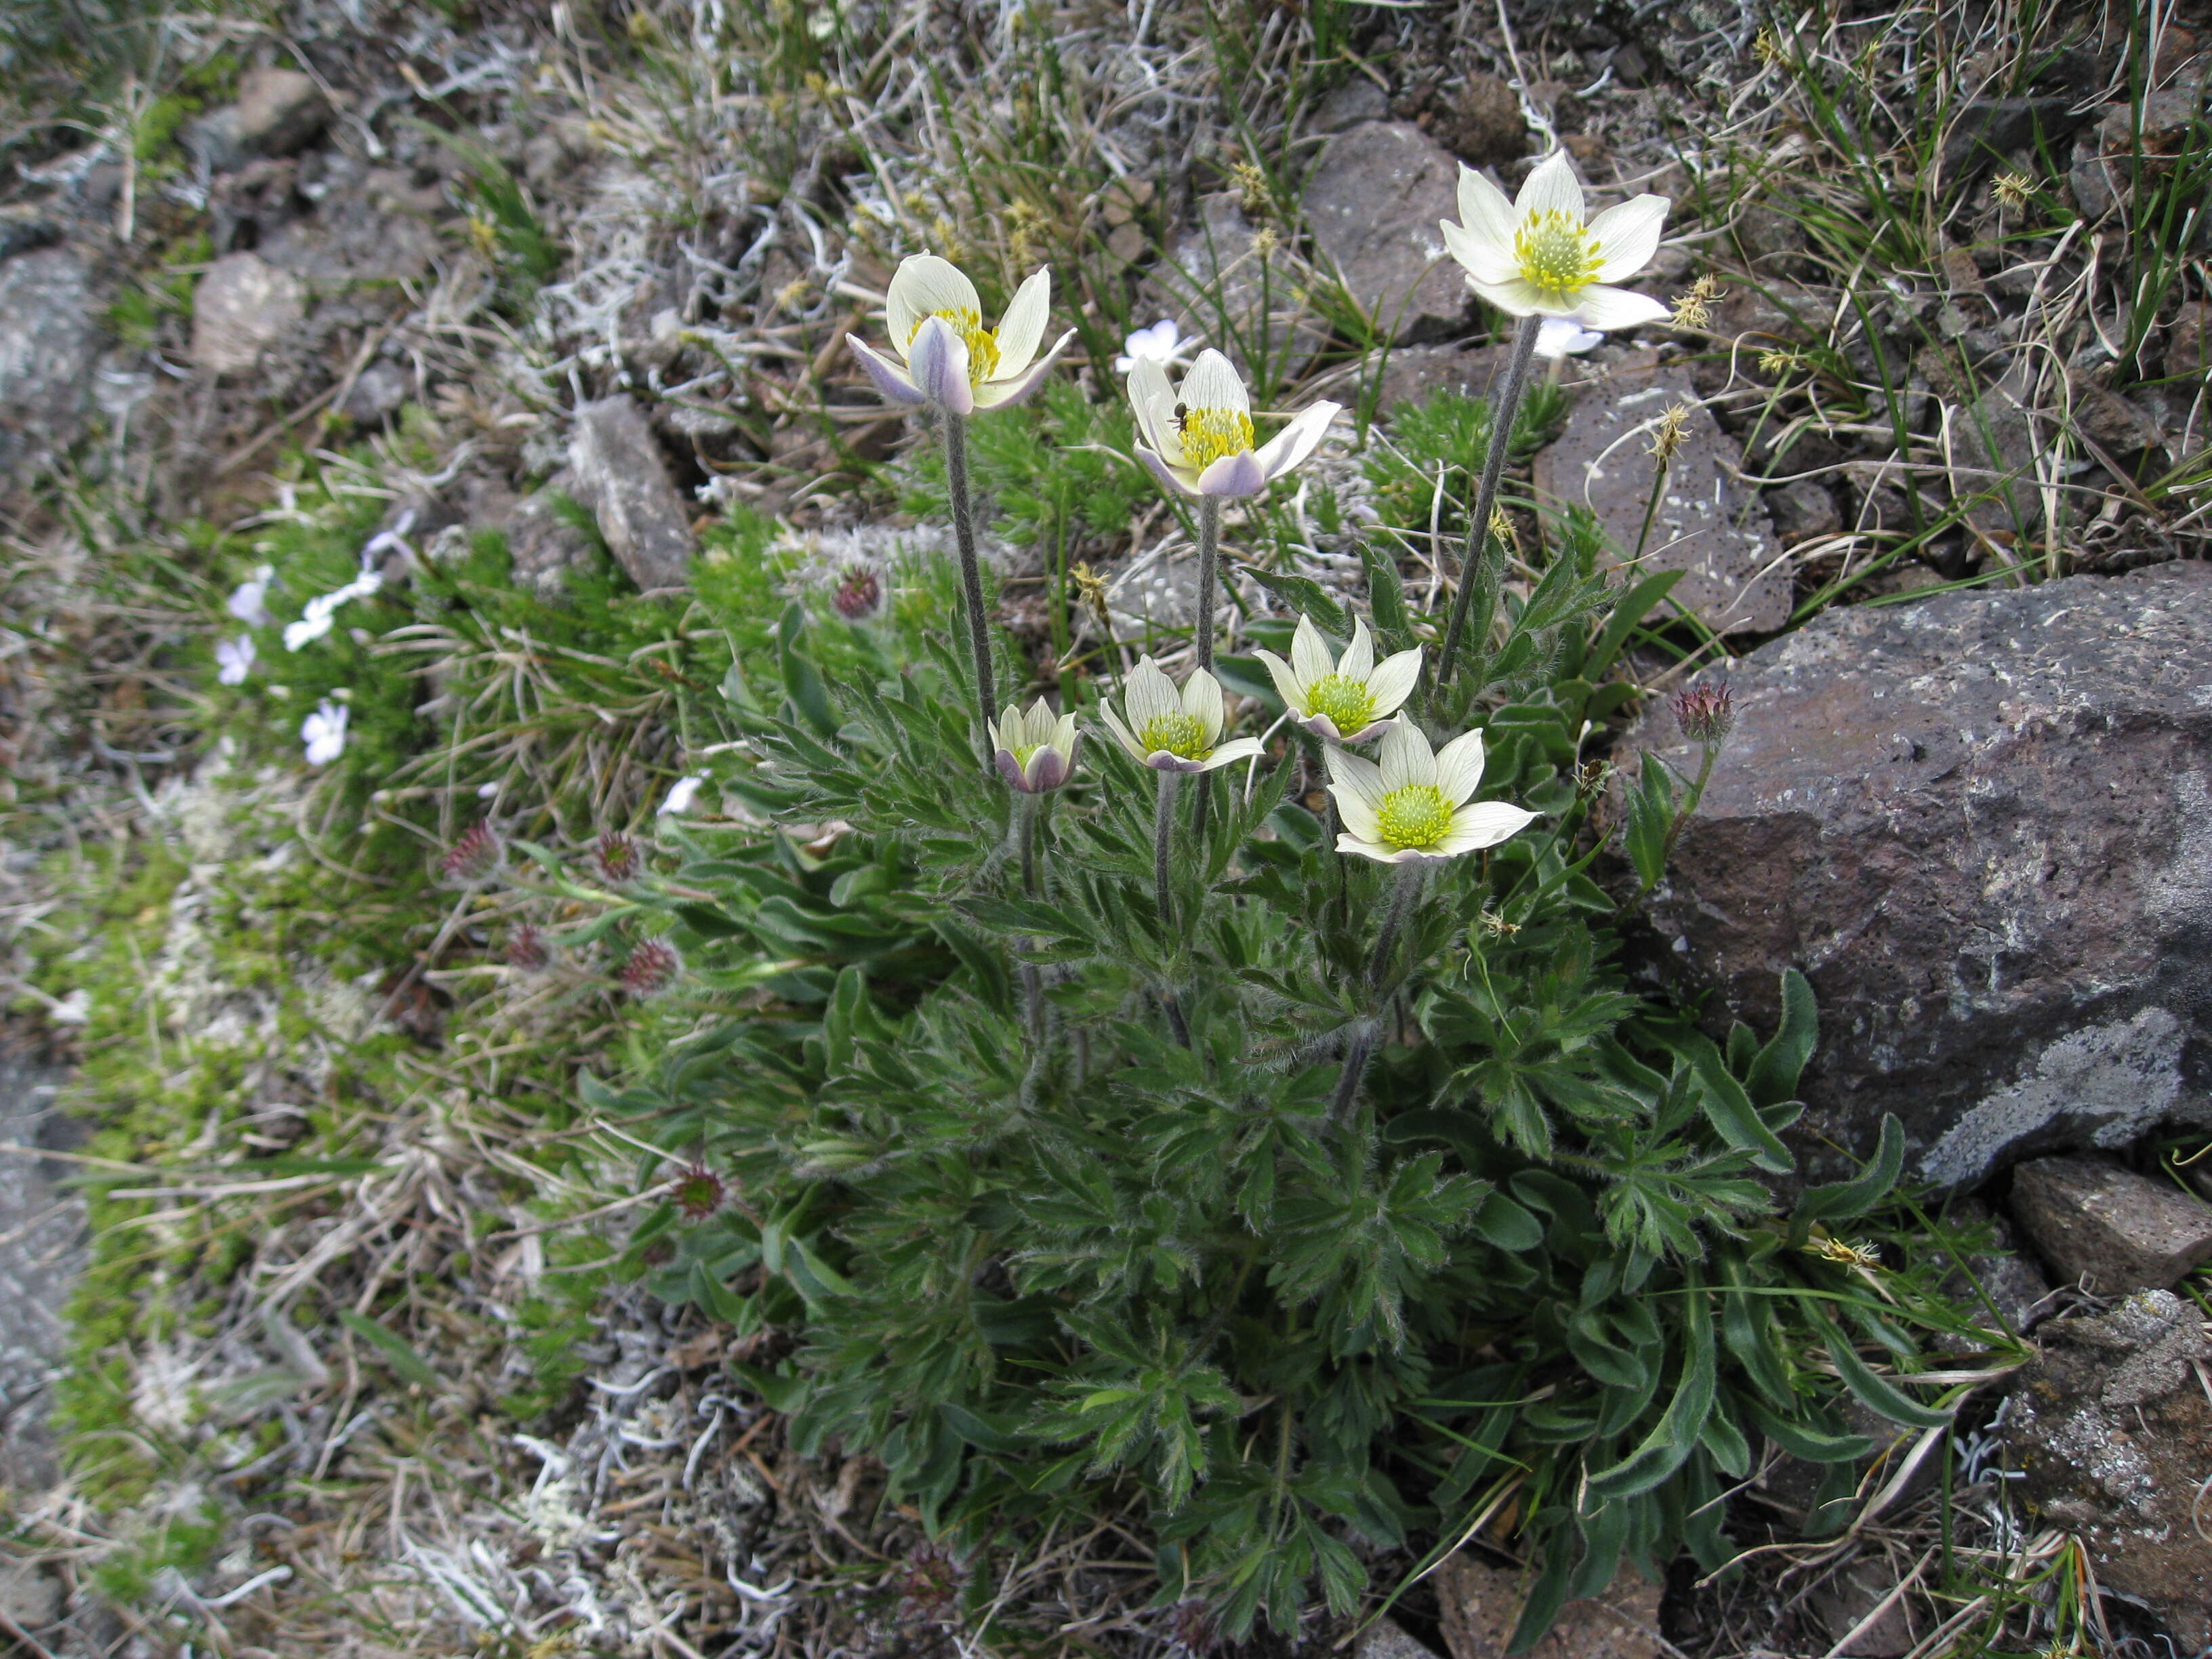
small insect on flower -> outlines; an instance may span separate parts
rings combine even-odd
[[[550,951],[541,929],[533,923],[524,922],[510,936],[505,954],[507,965],[522,971],[533,972],[544,969],[550,962]]]
[[[1871,1245],[1830,1237],[1824,1237],[1807,1243],[1803,1248],[1807,1252],[1834,1263],[1862,1270],[1878,1271],[1882,1269],[1883,1264],[1878,1248]]]
[[[845,568],[832,592],[831,603],[837,614],[848,622],[859,623],[872,620],[884,610],[884,590],[878,571],[871,565],[858,562]]]
[[[1511,202],[1482,174],[1462,164],[1457,189],[1462,222],[1439,222],[1446,248],[1466,271],[1468,286],[1485,301],[1516,317],[1550,316],[1571,319],[1587,330],[1610,331],[1658,321],[1668,308],[1655,299],[1612,285],[1644,270],[1655,255],[1669,202],[1657,195],[1644,194],[1587,220],[1584,194],[1564,149],[1537,165]]]
[[[1992,184],[1992,195],[1998,205],[2005,210],[2016,212],[2021,210],[2028,204],[2033,188],[2033,181],[2026,175],[2016,172],[2002,173]]]
[[[1336,850],[1388,863],[1443,860],[1499,844],[1535,819],[1536,814],[1501,801],[1474,802],[1485,766],[1481,732],[1468,732],[1434,752],[1418,726],[1400,722],[1383,736],[1379,765],[1337,747],[1323,751],[1333,795],[1344,823]]]
[[[933,405],[957,416],[1014,403],[1032,393],[1075,336],[1071,330],[1040,359],[1036,355],[1049,314],[1049,275],[1043,268],[1034,272],[1017,290],[995,331],[983,328],[980,298],[971,280],[946,258],[926,253],[906,258],[893,276],[886,295],[886,319],[896,362],[848,334],[847,343],[885,399],[906,406]]]
[[[503,849],[498,837],[488,821],[479,821],[465,830],[440,860],[441,872],[447,880],[471,884],[483,881],[496,871],[503,859]]]
[[[1226,718],[1226,704],[1217,679],[1205,669],[1194,670],[1180,691],[1152,657],[1146,655],[1127,678],[1121,690],[1122,715],[1102,702],[1100,714],[1124,750],[1140,763],[1157,770],[1186,773],[1206,772],[1261,753],[1263,746],[1251,737],[1220,741]]]
[[[694,1163],[680,1171],[671,1184],[670,1195],[681,1214],[690,1220],[702,1220],[713,1215],[722,1205],[727,1190],[722,1178],[702,1163]]]
[[[623,988],[635,999],[647,999],[669,988],[682,969],[681,957],[673,947],[657,939],[648,939],[636,944],[617,975]]]
[[[1395,653],[1378,665],[1364,621],[1354,619],[1351,641],[1339,659],[1309,617],[1301,616],[1293,636],[1290,663],[1265,649],[1255,653],[1267,669],[1292,720],[1329,742],[1356,742],[1382,735],[1419,680],[1421,653],[1418,647]]]
[[[1025,714],[1010,703],[999,720],[987,721],[993,748],[994,764],[1011,787],[1024,793],[1038,794],[1060,787],[1071,775],[1079,735],[1073,712],[1054,715],[1043,698],[1038,698]]]
[[[1165,489],[1186,497],[1259,495],[1274,480],[1300,465],[1312,453],[1342,406],[1332,402],[1318,402],[1299,413],[1267,444],[1255,448],[1249,394],[1237,370],[1221,352],[1203,350],[1180,387],[1172,387],[1160,362],[1141,358],[1130,371],[1128,390],[1139,429],[1138,456]]]
[[[1684,440],[1687,422],[1692,412],[1689,405],[1678,402],[1663,411],[1655,429],[1650,453],[1661,465],[1668,465],[1678,452]]]
[[[1674,697],[1671,706],[1682,736],[1692,742],[1713,746],[1725,741],[1732,731],[1735,718],[1730,690],[1724,681],[1687,687]]]
[[[594,848],[594,860],[599,876],[610,884],[622,884],[635,879],[641,872],[642,859],[637,843],[629,835],[610,830],[600,836]]]

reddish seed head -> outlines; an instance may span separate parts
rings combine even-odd
[[[485,879],[496,870],[502,856],[502,848],[496,835],[487,822],[479,822],[468,829],[442,856],[440,869],[446,879],[473,883]]]
[[[1189,1655],[1210,1655],[1217,1646],[1218,1631],[1210,1606],[1202,1599],[1191,1599],[1179,1603],[1172,1613],[1170,1627],[1170,1639],[1177,1649]]]
[[[842,575],[832,594],[832,603],[838,614],[848,621],[858,622],[874,617],[882,609],[883,597],[881,580],[874,569],[864,564],[849,567]]]
[[[550,951],[540,929],[534,924],[524,923],[511,935],[505,957],[510,966],[527,971],[540,970],[546,967],[550,960]]]
[[[900,1620],[936,1623],[945,1620],[954,1610],[959,1591],[968,1576],[965,1567],[947,1551],[936,1545],[926,1543],[915,1549],[906,1564],[901,1580]]]
[[[595,847],[595,860],[600,876],[609,883],[619,884],[634,879],[639,872],[641,860],[637,844],[632,837],[622,832],[611,830],[601,835]]]
[[[619,978],[623,988],[635,997],[647,998],[661,991],[672,982],[682,967],[681,959],[674,948],[658,939],[646,939],[636,945],[620,971]]]
[[[1730,690],[1723,681],[1687,688],[1675,696],[1672,705],[1681,734],[1694,743],[1715,744],[1725,740],[1734,727],[1735,717]]]
[[[687,1166],[677,1177],[672,1195],[681,1213],[688,1219],[701,1220],[711,1216],[721,1206],[726,1189],[723,1179],[702,1163]]]

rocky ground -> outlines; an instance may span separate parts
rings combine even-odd
[[[927,471],[843,353],[900,255],[926,244],[1007,272],[1051,261],[1088,398],[1109,404],[1126,334],[1162,315],[1239,357],[1273,408],[1329,395],[1352,408],[1317,468],[1329,495],[1234,528],[1294,576],[1354,591],[1360,530],[1417,498],[1389,544],[1414,594],[1441,592],[1459,529],[1419,399],[1488,386],[1500,356],[1433,236],[1463,161],[1512,184],[1556,143],[1607,198],[1653,189],[1677,203],[1655,276],[1675,320],[1570,357],[1512,501],[1529,559],[1567,505],[1677,586],[1633,656],[1644,690],[1726,678],[1738,727],[1633,944],[1645,983],[1768,1028],[1780,968],[1806,970],[1823,1016],[1799,1141],[1814,1179],[1866,1154],[1892,1114],[1966,1310],[1951,1363],[1977,1389],[1954,1428],[1890,1439],[1846,1498],[1810,1491],[1777,1458],[1735,1501],[1760,1550],[1726,1582],[1616,1585],[1538,1649],[1563,1655],[2205,1651],[2212,1557],[2203,1518],[2212,1243],[2212,692],[2204,18],[2185,7],[2042,18],[1937,4],[1792,21],[1732,7],[1091,7],[307,4],[151,12],[119,1],[0,21],[0,492],[8,513],[0,663],[11,1037],[0,1109],[0,1639],[32,1654],[965,1652],[966,1568],[933,1555],[863,1458],[810,1460],[784,1448],[757,1344],[562,1254],[629,1215],[629,1148],[599,1120],[541,1112],[532,1079],[637,1036],[586,996],[587,963],[497,1005],[442,946],[475,917],[450,894],[392,896],[369,833],[447,835],[459,771],[302,778],[295,731],[326,689],[348,694],[364,754],[379,673],[406,720],[508,673],[485,744],[553,827],[642,822],[697,742],[671,641],[706,626],[708,574],[769,545],[796,586],[907,546]],[[360,568],[396,590],[500,532],[514,592],[556,602],[602,560],[672,607],[659,641],[584,617],[563,649],[601,680],[559,684],[517,635],[356,609],[331,634],[356,678],[220,689],[241,581],[331,588]],[[1011,619],[1041,656],[1090,638],[1044,598],[1055,546],[1124,640],[1188,623],[1193,551],[1160,514],[1078,511],[1095,481],[1072,474],[1004,502]],[[1203,1631],[1145,1602],[1143,1553],[1111,1528],[1016,1563],[990,1590],[1064,1652],[1194,1650]],[[1297,1651],[1496,1653],[1520,1593],[1508,1537],[1485,1534],[1363,1631],[1316,1616]],[[1658,699],[1607,740],[1616,768],[1688,757]],[[287,1310],[308,1280],[356,1315],[302,1332]],[[98,1174],[107,1230],[88,1248],[71,1172]],[[1680,449],[1655,479],[1652,434],[1679,404]],[[86,1382],[46,1427],[58,1371]],[[74,1085],[91,1146],[56,1114]],[[293,1159],[249,1190],[242,1159]]]

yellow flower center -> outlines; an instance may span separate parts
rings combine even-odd
[[[1560,210],[1547,210],[1528,216],[1515,235],[1515,253],[1522,278],[1548,295],[1569,297],[1592,281],[1601,262],[1596,239]]]
[[[1012,746],[1010,751],[1018,768],[1025,771],[1030,759],[1045,745],[1042,744],[1023,744]]]
[[[1364,729],[1374,718],[1375,698],[1367,684],[1333,672],[1307,688],[1307,711],[1310,715],[1327,717],[1342,736],[1351,736]]]
[[[1179,418],[1179,429],[1187,466],[1200,472],[1223,457],[1249,452],[1254,448],[1254,428],[1249,415],[1240,410],[1207,408],[1186,410]]]
[[[1164,751],[1183,759],[1202,759],[1206,750],[1203,723],[1195,716],[1184,712],[1158,714],[1148,720],[1138,735],[1147,753]]]
[[[1397,849],[1425,849],[1434,846],[1450,829],[1454,810],[1439,788],[1433,785],[1407,785],[1385,795],[1376,811],[1379,836],[1385,843]]]
[[[976,310],[961,307],[940,309],[927,314],[945,320],[967,346],[969,358],[969,376],[971,385],[980,385],[995,376],[1000,355],[994,331],[982,328],[980,313]],[[909,346],[927,317],[917,319],[908,342]]]

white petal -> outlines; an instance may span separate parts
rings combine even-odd
[[[1058,362],[1076,333],[1069,330],[1044,357],[1029,366],[1025,372],[1011,379],[1001,377],[975,389],[975,404],[979,409],[1002,407],[1019,403],[1035,391]]]
[[[1180,434],[1172,417],[1176,398],[1164,368],[1157,360],[1139,357],[1130,370],[1127,390],[1139,431],[1146,445],[1173,465],[1182,466],[1185,458]]]
[[[1515,316],[1561,314],[1561,310],[1545,293],[1524,279],[1516,277],[1498,284],[1480,281],[1471,274],[1467,279],[1468,287],[1490,305]]]
[[[917,406],[927,401],[905,369],[878,352],[854,336],[847,335],[847,343],[881,394],[889,402],[907,406]]]
[[[1295,416],[1279,434],[1256,453],[1264,477],[1269,480],[1283,476],[1301,464],[1311,454],[1343,406],[1326,400],[1315,404]]]
[[[1447,252],[1464,270],[1486,282],[1507,281],[1518,269],[1510,240],[1503,245],[1492,242],[1448,220],[1438,222]]]
[[[707,780],[705,775],[689,775],[680,778],[672,787],[658,811],[657,816],[680,815],[689,811],[701,788]]]
[[[1550,360],[1562,360],[1572,348],[1571,343],[1582,337],[1584,332],[1576,323],[1567,319],[1547,317],[1541,321],[1534,350],[1538,356]]]
[[[1594,278],[1601,283],[1616,282],[1636,274],[1648,265],[1655,254],[1669,204],[1666,198],[1646,193],[1600,214],[1587,228],[1596,242],[1599,263]]]
[[[1263,745],[1255,738],[1247,737],[1233,739],[1215,749],[1206,757],[1200,769],[1209,771],[1264,753]]]
[[[1463,805],[1455,812],[1450,828],[1437,844],[1438,850],[1455,854],[1498,845],[1518,832],[1539,815],[1501,801],[1488,801]]]
[[[1151,657],[1146,656],[1128,676],[1123,686],[1122,702],[1132,730],[1141,733],[1155,719],[1182,714],[1185,706],[1174,684]]]
[[[1209,349],[1200,353],[1193,368],[1181,387],[1181,399],[1190,410],[1229,410],[1249,416],[1249,398],[1240,376],[1228,359],[1218,350]]]
[[[1182,710],[1199,720],[1206,744],[1210,746],[1217,741],[1225,723],[1225,701],[1216,678],[1202,667],[1193,672],[1182,688],[1181,698]]]
[[[1291,660],[1302,690],[1333,672],[1335,656],[1310,618],[1302,614],[1294,633],[1291,648]]]
[[[1383,737],[1379,751],[1382,783],[1386,793],[1413,785],[1428,785],[1437,782],[1435,759],[1426,738],[1412,721],[1398,722]]]
[[[1237,499],[1258,495],[1265,490],[1270,479],[1258,456],[1252,451],[1243,451],[1219,457],[1199,474],[1195,485],[1198,495]]]
[[[1488,178],[1462,162],[1457,184],[1457,201],[1463,228],[1472,238],[1510,260],[1519,220],[1512,204]]]
[[[886,298],[887,325],[894,349],[910,361],[909,349],[916,329],[926,317],[940,311],[962,311],[980,315],[980,299],[971,281],[947,259],[925,252],[904,258],[889,284]]]
[[[997,331],[999,362],[994,380],[1014,380],[1032,362],[1049,316],[1049,277],[1048,270],[1041,267],[1022,283],[1010,302]]]
[[[1533,169],[1518,192],[1514,204],[1516,225],[1523,224],[1534,214],[1555,210],[1564,215],[1571,224],[1579,228],[1585,222],[1583,192],[1565,149],[1556,150]]]
[[[1260,648],[1253,653],[1267,668],[1275,686],[1287,709],[1295,714],[1303,711],[1305,707],[1304,688],[1291,666],[1273,653]]]
[[[1147,760],[1148,752],[1109,705],[1102,704],[1099,710],[1102,718],[1116,739],[1128,754],[1141,763]]]
[[[1376,839],[1360,837],[1347,830],[1339,836],[1336,848],[1340,854],[1361,855],[1378,862],[1391,864],[1412,861],[1416,855],[1390,848]]]
[[[908,362],[915,384],[928,401],[956,416],[972,414],[975,400],[969,376],[969,354],[965,342],[943,318],[926,317],[915,333]]]
[[[1166,490],[1188,497],[1196,497],[1198,479],[1186,468],[1176,466],[1149,447],[1140,445],[1137,448],[1137,456]]]
[[[1355,617],[1350,642],[1337,665],[1337,672],[1348,680],[1364,682],[1369,679],[1374,666],[1373,644],[1363,620]]]
[[[1374,713],[1379,718],[1394,714],[1405,702],[1419,682],[1422,653],[1418,647],[1396,653],[1382,661],[1369,678],[1369,688],[1374,698]]]
[[[1605,331],[1626,330],[1660,320],[1670,315],[1669,307],[1656,299],[1619,288],[1594,284],[1582,290],[1571,316],[1585,328]]]
[[[1455,808],[1470,799],[1480,787],[1485,764],[1483,734],[1479,729],[1464,733],[1446,744],[1436,756],[1437,785],[1449,803]]]

